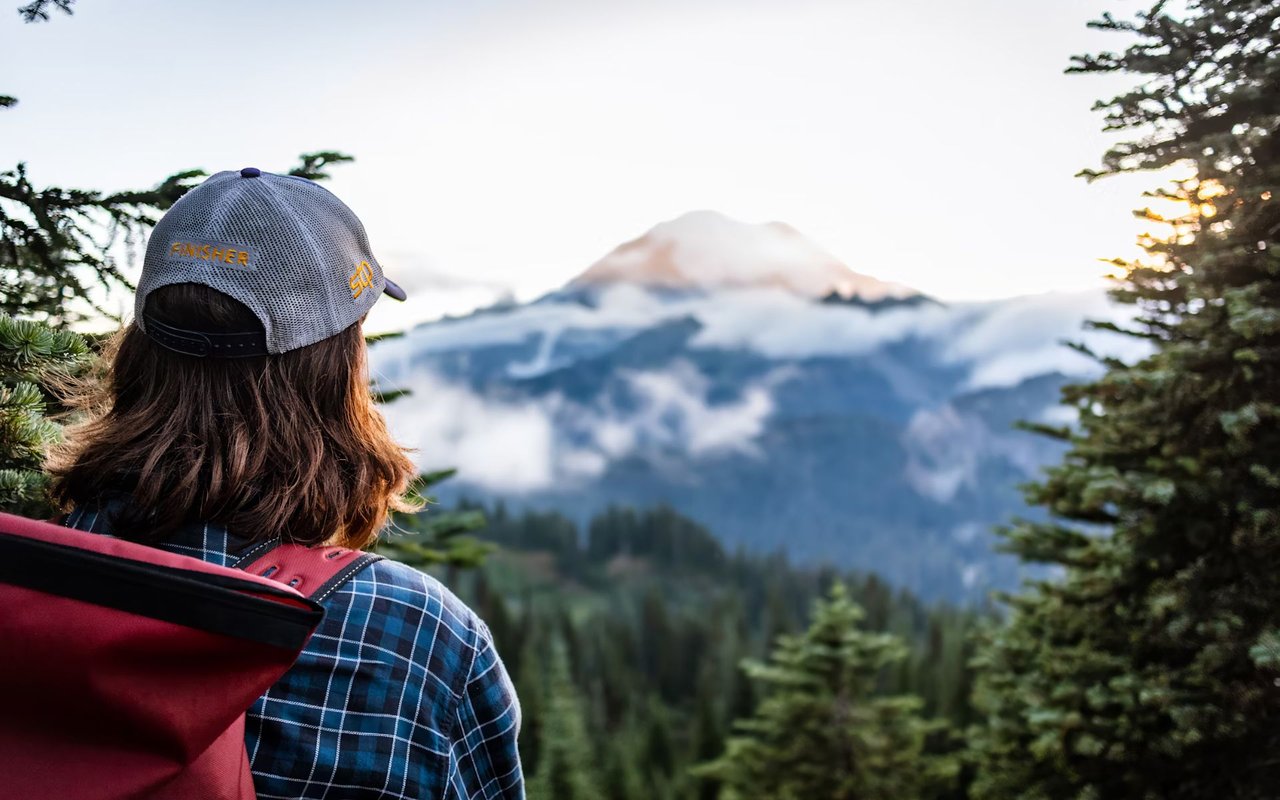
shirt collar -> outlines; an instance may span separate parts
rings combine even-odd
[[[163,541],[146,543],[165,551],[197,558],[205,562],[221,566],[233,566],[240,556],[254,545],[253,541],[230,532],[225,526],[210,522],[191,521],[180,526],[176,532]],[[63,524],[68,527],[114,537],[113,522],[124,500],[113,498],[97,503],[76,506],[63,520]]]

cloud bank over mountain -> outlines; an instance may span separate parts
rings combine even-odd
[[[557,367],[554,355],[558,336],[569,330],[621,335],[675,319],[694,319],[701,327],[691,346],[708,350],[749,350],[774,359],[862,356],[886,346],[913,338],[935,346],[941,361],[968,367],[970,387],[1011,385],[1038,374],[1055,371],[1080,377],[1096,372],[1094,362],[1062,344],[1064,340],[1081,341],[1101,353],[1121,358],[1138,358],[1147,351],[1139,340],[1083,329],[1085,319],[1127,323],[1132,317],[1132,309],[1111,303],[1104,292],[1048,294],[995,302],[945,306],[933,303],[884,309],[817,303],[783,289],[734,289],[670,297],[626,283],[594,291],[588,305],[578,296],[545,298],[537,303],[424,326],[380,348],[379,357],[385,362],[412,353],[440,353],[459,348],[520,344],[534,339],[538,344],[536,357],[512,367],[512,377],[523,378]]]

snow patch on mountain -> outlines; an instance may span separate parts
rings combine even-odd
[[[857,273],[786,223],[747,224],[730,218],[717,211],[694,211],[658,225],[640,237],[616,248],[574,280],[570,287],[586,287],[619,283],[663,289],[714,289],[756,287],[779,288],[811,299],[835,293],[843,297],[874,301],[918,295],[915,290]]]

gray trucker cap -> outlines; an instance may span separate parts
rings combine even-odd
[[[364,227],[352,211],[333,194],[313,181],[298,177],[272,174],[253,167],[216,173],[181,198],[158,222],[149,239],[136,295],[135,321],[145,333],[171,349],[197,356],[232,357],[262,353],[261,335],[256,343],[244,332],[190,332],[146,317],[147,294],[160,287],[182,283],[201,283],[239,300],[256,314],[265,329],[265,352],[276,354],[304,347],[336,335],[362,318],[382,293],[404,301],[404,291],[386,278],[371,251]]]

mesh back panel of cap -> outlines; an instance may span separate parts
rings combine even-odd
[[[269,352],[280,353],[312,344],[335,335],[359,320],[381,295],[385,283],[380,266],[372,255],[364,228],[351,210],[326,189],[306,179],[262,173],[260,177],[245,177],[230,171],[217,173],[180,199],[157,224],[149,240],[136,298],[135,321],[142,326],[146,295],[163,286],[186,282],[205,284],[244,303],[263,322]]]

